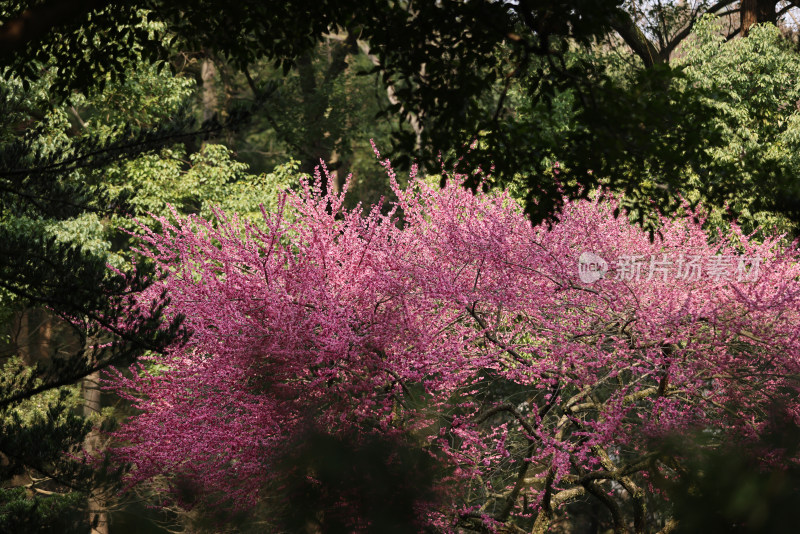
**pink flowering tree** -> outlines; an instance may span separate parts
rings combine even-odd
[[[219,212],[216,224],[192,216],[161,220],[162,232],[147,231],[143,252],[168,275],[159,288],[169,291],[171,313],[184,315],[193,334],[189,342],[109,379],[111,386],[138,410],[117,432],[116,458],[132,464],[128,482],[170,488],[179,504],[191,506],[179,488],[188,481],[198,490],[191,499],[225,498],[245,509],[274,496],[268,494],[277,459],[311,425],[320,432],[402,440],[429,454],[440,469],[436,484],[440,497],[415,503],[419,528],[452,531],[544,532],[563,520],[572,502],[601,507],[615,531],[654,532],[672,520],[663,484],[686,473],[681,453],[660,444],[703,434],[707,449],[734,442],[753,449],[764,468],[787,466],[796,459],[784,449],[762,447],[776,405],[793,424],[799,423],[800,299],[798,252],[775,237],[755,241],[736,228],[709,237],[693,214],[664,220],[654,240],[623,216],[615,217],[613,200],[567,202],[554,225],[532,226],[515,201],[505,194],[474,194],[454,184],[439,190],[412,176],[406,189],[399,188],[386,161],[398,201],[387,213],[383,206],[348,211],[342,204],[347,191],[324,194],[306,181],[258,226]],[[324,532],[325,510],[317,516]],[[301,473],[313,481],[317,470]]]

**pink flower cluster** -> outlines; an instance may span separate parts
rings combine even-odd
[[[505,194],[474,194],[454,184],[439,190],[411,176],[408,188],[399,188],[386,161],[398,201],[391,211],[344,209],[345,191],[323,195],[307,181],[258,227],[219,212],[216,224],[194,217],[161,218],[162,232],[147,231],[145,253],[169,275],[153,292],[168,289],[171,314],[183,314],[193,334],[189,343],[112,377],[113,389],[132,402],[137,411],[117,433],[116,458],[132,464],[130,483],[190,480],[208,494],[223,494],[243,505],[255,505],[270,478],[270,459],[313,412],[316,424],[327,431],[408,432],[450,468],[441,482],[453,499],[447,507],[423,512],[444,530],[473,521],[492,529],[504,524],[549,521],[564,504],[593,492],[603,480],[614,480],[628,500],[648,489],[638,473],[670,474],[669,463],[654,455],[651,443],[660,436],[704,429],[723,440],[755,440],[762,433],[767,406],[779,400],[799,423],[800,301],[798,251],[775,238],[756,243],[732,225],[730,239],[719,237],[713,243],[693,217],[664,218],[661,233],[651,242],[646,232],[613,215],[614,201],[568,201],[553,228],[532,227],[516,202]],[[762,258],[757,280],[673,279],[668,285],[611,276],[586,285],[576,277],[576,258],[587,249],[604,258],[739,255]]]

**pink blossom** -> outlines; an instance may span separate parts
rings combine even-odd
[[[723,439],[744,442],[759,439],[766,406],[779,399],[797,416],[800,331],[797,248],[782,246],[778,236],[757,242],[732,225],[730,237],[711,241],[693,217],[663,218],[661,232],[653,241],[623,215],[614,219],[615,201],[567,201],[556,225],[532,227],[516,202],[505,193],[470,193],[452,180],[441,190],[412,177],[407,189],[399,188],[389,162],[384,162],[399,202],[390,213],[345,209],[344,196],[304,181],[298,193],[288,193],[278,213],[265,213],[261,228],[219,213],[219,225],[193,216],[160,219],[161,232],[145,230],[143,253],[169,275],[152,290],[166,289],[171,299],[169,314],[183,314],[193,333],[189,343],[110,378],[112,387],[138,410],[116,434],[115,458],[133,464],[129,484],[189,480],[206,495],[224,494],[242,506],[255,505],[272,473],[270,458],[297,432],[309,413],[324,431],[410,432],[451,468],[442,485],[459,488],[449,509],[425,511],[439,527],[475,520],[490,528],[531,517],[545,498],[555,503],[584,477],[611,478],[614,472],[642,461],[655,437],[704,428]],[[716,279],[615,278],[613,270],[592,285],[578,279],[578,257],[586,250],[608,260],[625,256],[742,255],[763,258],[756,280]],[[649,463],[629,471],[647,473]]]

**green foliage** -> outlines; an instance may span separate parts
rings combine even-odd
[[[83,534],[89,531],[91,526],[88,520],[88,516],[85,512],[86,496],[79,493],[71,493],[63,495],[41,496],[32,497],[27,495],[25,490],[21,488],[7,489],[0,488],[0,532],[55,534]]]
[[[201,50],[209,46],[241,66],[252,63],[256,58],[266,56],[288,69],[293,58],[311,48],[316,40],[337,22],[343,22],[354,5],[343,6],[336,2],[255,2],[232,3],[216,0],[186,1],[139,0],[109,5],[79,4],[65,8],[64,20],[56,20],[44,34],[32,40],[13,45],[13,54],[0,52],[0,64],[27,84],[38,78],[41,65],[54,63],[60,75],[53,87],[54,94],[62,98],[69,96],[71,90],[102,87],[109,82],[123,79],[130,74],[129,64],[143,58],[148,64],[167,60],[173,43],[177,41],[187,50]],[[19,2],[15,0],[0,3],[0,20],[11,20],[27,9],[33,10],[32,17],[48,12],[35,2]]]
[[[415,520],[415,502],[434,503],[440,498],[434,488],[437,472],[436,462],[422,450],[398,436],[390,438],[382,436],[337,436],[308,432],[296,443],[292,444],[278,464],[278,470],[286,475],[280,480],[283,509],[271,514],[284,532],[300,532],[310,524],[326,532],[351,532],[366,524],[376,532],[388,533],[427,532]]]
[[[277,209],[281,192],[297,184],[299,164],[296,160],[277,166],[270,174],[247,175],[242,179],[228,182],[224,188],[224,194],[206,197],[200,215],[206,218],[210,218],[212,214],[212,208],[217,207],[227,214],[237,214],[255,223],[263,222],[262,208],[269,213]]]
[[[792,233],[796,231],[800,189],[796,177],[800,174],[799,145],[800,57],[773,25],[754,26],[748,38],[726,42],[714,18],[701,18],[683,49],[683,57],[670,65],[657,65],[645,70],[636,62],[625,61],[618,51],[598,46],[589,51],[573,46],[565,53],[563,67],[568,72],[594,73],[599,83],[567,88],[544,99],[529,91],[543,71],[554,68],[543,63],[535,64],[528,78],[509,91],[509,107],[514,110],[497,128],[484,131],[473,163],[499,162],[505,166],[510,162],[520,170],[508,183],[516,196],[525,198],[533,218],[541,218],[559,205],[559,190],[569,196],[588,194],[600,185],[624,194],[622,202],[634,219],[655,230],[657,212],[677,213],[682,198],[709,207],[709,226],[721,226],[723,221],[735,216],[747,233],[761,227]],[[526,151],[518,150],[522,140],[532,148]]]
[[[796,511],[800,503],[800,468],[792,458],[797,456],[800,430],[786,407],[772,406],[762,442],[753,443],[751,447],[726,444],[715,447],[709,446],[714,438],[707,433],[698,432],[694,437],[669,437],[656,446],[663,451],[686,459],[683,476],[673,480],[654,476],[654,482],[671,497],[673,516],[679,521],[675,532],[683,534],[703,532],[758,533],[768,534],[793,532],[796,528]],[[765,451],[770,451],[772,465],[764,465]]]
[[[69,100],[72,109],[81,109],[81,118],[73,114],[74,119],[79,119],[81,128],[109,137],[120,134],[125,128],[132,125],[138,128],[154,127],[162,122],[166,122],[181,114],[192,99],[196,84],[192,79],[182,75],[175,75],[166,66],[148,63],[141,58],[136,58],[128,65],[123,79],[113,79],[103,86],[102,90],[96,87],[89,89],[86,94],[73,92]]]
[[[46,34],[26,43],[13,58],[0,58],[25,80],[35,78],[28,65],[41,55],[52,58],[59,69],[78,63],[78,74],[63,81],[63,87],[86,88],[98,80],[114,80],[121,76],[131,52],[114,49],[122,41],[146,59],[167,58],[167,43],[157,33],[163,29],[184,49],[209,51],[237,68],[252,66],[260,58],[270,61],[286,75],[295,67],[301,76],[315,43],[329,39],[332,32],[348,36],[348,46],[353,47],[357,38],[367,43],[378,64],[365,66],[382,77],[384,87],[391,87],[396,100],[382,110],[405,120],[417,116],[417,132],[397,127],[393,132],[396,164],[403,166],[415,155],[427,170],[436,169],[440,149],[448,157],[483,130],[497,133],[487,150],[496,152],[496,161],[484,161],[486,170],[493,162],[500,177],[509,177],[520,171],[519,158],[506,159],[514,147],[526,149],[528,138],[516,138],[514,129],[498,130],[496,104],[502,108],[503,98],[492,93],[507,81],[526,72],[531,58],[558,56],[566,36],[586,45],[595,35],[602,35],[619,15],[619,0],[572,0],[555,2],[485,3],[449,1],[428,3],[384,2],[373,4],[346,2],[241,2],[233,5],[215,0],[191,1],[140,0],[118,11],[82,5],[71,10],[72,24],[54,26]],[[330,142],[346,148],[335,132],[350,132],[360,122],[331,127],[338,108],[361,104],[359,97],[342,100],[354,87],[332,82],[342,59],[332,52],[329,66],[314,88],[308,77],[300,84],[303,95],[303,121],[288,132],[277,132],[287,142],[298,132],[305,142],[312,132],[316,144],[293,146],[312,155],[290,153],[301,160],[303,172],[312,170],[307,163],[332,154]],[[542,82],[543,94],[549,94],[575,76],[551,71],[552,76]],[[95,47],[84,35],[100,35],[113,42],[109,47]],[[270,120],[275,124],[292,107],[284,106]],[[136,20],[135,14],[144,15],[156,31]],[[6,9],[6,20],[22,9]],[[510,61],[497,61],[507,53]],[[331,139],[318,135],[320,128]],[[544,209],[553,203],[542,203]]]
[[[121,218],[126,196],[106,186],[102,176],[121,160],[135,158],[177,135],[186,123],[164,124],[167,119],[181,116],[194,83],[146,63],[138,60],[127,65],[132,75],[113,79],[104,87],[55,102],[51,99],[61,80],[53,58],[37,67],[38,78],[25,80],[6,72],[0,79],[0,107],[8,119],[0,129],[0,316],[3,336],[0,381],[0,480],[5,484],[28,484],[32,492],[55,492],[51,497],[28,498],[17,490],[5,490],[0,500],[0,532],[87,532],[86,494],[93,485],[113,483],[105,471],[82,460],[83,445],[92,424],[79,414],[82,401],[76,383],[92,372],[109,365],[131,363],[144,349],[157,350],[181,335],[177,324],[162,325],[157,306],[152,317],[138,316],[129,309],[128,295],[147,287],[150,268],[140,262],[136,273],[126,281],[108,271],[107,262],[123,264],[114,223]],[[46,322],[53,333],[44,338],[29,328],[24,334],[13,326],[30,320],[33,315]],[[118,329],[120,318],[129,320],[130,328]]]
[[[390,191],[384,169],[375,161],[369,141],[373,139],[383,151],[392,147],[392,133],[404,128],[396,118],[387,117],[386,111],[390,104],[386,90],[376,73],[370,73],[374,66],[368,55],[361,50],[351,35],[339,35],[324,40],[302,58],[301,66],[286,73],[264,61],[260,61],[250,67],[249,73],[255,85],[256,95],[265,99],[262,107],[231,141],[239,157],[257,170],[270,169],[290,159],[298,159],[300,172],[311,174],[322,158],[331,171],[336,172],[339,187],[348,174],[353,174],[348,201],[376,202]],[[244,88],[246,81],[242,75],[234,78],[229,91],[252,91],[253,87]]]
[[[182,213],[198,213],[209,217],[213,205],[261,220],[260,205],[273,210],[280,191],[294,183],[298,164],[291,162],[268,174],[254,175],[220,144],[178,144],[174,141],[193,140],[185,134],[196,86],[192,79],[147,61],[143,50],[134,46],[131,53],[121,58],[116,75],[106,74],[102,85],[55,99],[61,89],[57,55],[42,65],[37,78],[23,79],[8,72],[0,81],[0,92],[7,97],[0,106],[10,119],[0,127],[0,235],[3,258],[0,264],[0,316],[3,328],[3,369],[0,375],[0,480],[16,485],[36,479],[32,492],[42,489],[66,495],[31,499],[10,492],[0,531],[66,532],[86,529],[85,496],[95,486],[111,487],[118,482],[114,475],[81,459],[83,446],[92,425],[108,425],[116,415],[107,409],[89,419],[79,415],[83,401],[76,383],[92,371],[111,364],[127,365],[144,350],[156,350],[180,334],[176,323],[165,329],[157,315],[150,320],[129,314],[127,295],[146,287],[151,266],[139,263],[129,285],[107,269],[108,263],[130,271],[128,247],[131,238],[118,227],[135,228],[130,215],[151,224],[150,214],[165,215],[169,204]],[[48,345],[36,337],[14,337],[12,324],[29,319],[32,313],[41,314],[67,343]],[[110,345],[119,317],[131,317],[135,328]],[[153,25],[140,22],[135,23],[152,33]]]
[[[56,75],[51,86],[51,95],[66,99],[74,88],[97,87],[101,89],[110,81],[121,81],[127,76],[129,64],[143,58],[152,62],[157,60],[163,51],[163,24],[148,22],[146,6],[124,3],[111,6],[103,6],[91,11],[83,11],[79,8],[74,12],[67,11],[63,16],[68,17],[74,15],[76,19],[57,20],[54,25],[57,29],[42,36],[41,40],[21,44],[13,54],[1,54],[0,60],[12,77],[18,78],[26,88],[38,80],[43,67],[54,66]],[[14,1],[0,3],[0,18],[5,21],[19,16],[28,6],[23,3]]]
[[[795,120],[784,115],[786,126],[763,129],[772,119],[769,87],[785,86],[792,73],[782,53],[772,54],[769,41],[753,31],[752,38],[730,42],[721,56],[765,52],[755,72],[777,68],[776,76],[751,75],[748,83],[763,84],[744,99],[764,110],[749,127],[735,104],[729,110],[715,104],[728,96],[720,85],[695,83],[695,71],[656,65],[647,69],[610,67],[608,54],[586,53],[609,28],[622,29],[627,20],[642,43],[645,36],[616,0],[503,3],[448,2],[359,4],[348,2],[240,2],[234,6],[211,0],[197,2],[142,0],[114,7],[83,5],[71,9],[69,23],[58,23],[0,60],[25,84],[31,84],[48,65],[55,67],[52,90],[126,83],[132,61],[166,60],[171,44],[218,58],[235,69],[254,67],[264,73],[255,99],[275,97],[266,119],[283,146],[267,149],[268,168],[290,155],[301,160],[301,170],[308,172],[317,157],[346,160],[359,124],[346,121],[365,112],[365,87],[349,76],[339,77],[345,56],[382,77],[383,87],[393,89],[392,103],[380,109],[419,128],[393,128],[395,162],[401,166],[417,156],[427,173],[437,168],[439,151],[450,164],[476,137],[482,140],[468,162],[494,172],[498,183],[515,182],[525,190],[528,210],[534,220],[548,218],[559,207],[561,195],[579,196],[603,183],[623,193],[635,219],[652,225],[651,202],[664,211],[675,210],[680,193],[721,207],[726,202],[745,217],[768,223],[758,212],[775,211],[794,221],[800,219],[800,199],[794,183],[795,165],[786,156],[796,150]],[[670,31],[696,16],[685,4],[628,2],[628,8],[661,25],[644,28],[661,41],[671,39]],[[127,100],[112,100],[122,116],[132,116],[142,94],[161,99],[167,92],[146,91]],[[40,6],[7,1],[0,12],[6,21],[30,6],[35,17]],[[723,70],[736,64],[714,56],[714,44],[706,39],[706,50],[695,57],[708,58]],[[358,39],[368,44],[376,65],[350,50],[343,57],[340,50],[356,47]],[[542,105],[555,114],[553,119],[530,122],[531,117],[543,118]],[[557,180],[549,166],[557,159],[563,167]],[[275,137],[251,132],[252,143]],[[512,103],[528,99],[531,114]],[[331,46],[331,35],[344,36],[345,42]],[[628,45],[638,39],[622,35]],[[712,9],[706,1],[697,10]],[[261,60],[273,63],[268,72]],[[740,181],[743,167],[750,175]]]
[[[689,196],[699,200],[702,188],[714,187],[727,176],[733,176],[739,185],[738,190],[730,189],[726,198],[731,210],[738,215],[748,230],[760,225],[788,231],[793,224],[782,212],[792,216],[800,206],[800,181],[800,114],[800,57],[774,25],[758,25],[752,28],[747,38],[726,42],[719,32],[719,25],[713,18],[705,17],[696,24],[692,39],[685,48],[685,55],[679,62],[686,72],[686,90],[700,88],[705,91],[704,99],[714,110],[713,127],[719,130],[726,142],[708,148],[712,161],[704,175],[694,175],[691,181],[698,189]],[[720,210],[715,210],[714,217],[719,218]]]
[[[0,420],[0,448],[4,453],[5,462],[0,471],[1,479],[8,479],[14,476],[28,474],[27,468],[33,468],[43,477],[70,485],[91,478],[93,469],[83,461],[75,459],[80,457],[83,441],[90,428],[89,422],[74,413],[74,407],[80,400],[74,388],[61,388],[18,403],[12,408],[3,411]],[[2,381],[8,380],[14,370],[13,361],[3,367]],[[63,454],[70,452],[73,457]]]
[[[720,133],[708,124],[714,112],[697,91],[684,91],[683,73],[664,64],[642,69],[620,57],[620,52],[599,47],[590,49],[566,45],[559,65],[542,60],[532,62],[527,74],[509,90],[506,108],[495,123],[482,130],[477,148],[469,157],[469,163],[485,169],[494,167],[497,181],[510,186],[515,195],[524,199],[527,211],[535,221],[545,219],[557,212],[564,197],[586,197],[601,185],[623,195],[623,204],[633,219],[654,230],[658,222],[652,207],[671,213],[680,206],[678,196],[689,173],[708,164],[707,147],[721,142]],[[581,80],[572,85],[546,86],[541,81],[565,76]],[[477,185],[473,177],[469,185]]]
[[[254,222],[262,221],[261,205],[268,211],[276,209],[280,193],[298,183],[298,163],[294,161],[278,166],[272,172],[258,175],[250,174],[248,165],[233,159],[233,153],[222,145],[206,144],[197,152],[187,155],[186,148],[178,144],[157,154],[150,154],[107,169],[104,174],[105,184],[113,195],[124,194],[130,199],[128,203],[131,215],[141,222],[153,224],[152,215],[162,216],[169,213],[169,205],[182,214],[195,213],[207,218],[213,218],[212,210],[216,205],[229,215],[236,213]],[[112,226],[120,226],[135,232],[139,230],[137,223],[126,217],[113,217]]]

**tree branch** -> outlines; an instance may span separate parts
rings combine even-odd
[[[614,534],[625,534],[626,531],[624,522],[620,508],[614,500],[606,494],[604,490],[592,481],[586,481],[583,485],[587,492],[598,498],[606,507],[610,511],[614,525]]]
[[[473,303],[472,307],[466,305],[466,309],[471,316],[475,319],[478,324],[484,331],[484,337],[491,342],[501,348],[515,359],[519,363],[526,365],[529,365],[529,361],[524,358],[514,349],[510,347],[497,338],[490,330],[486,322],[476,311],[476,303]]]
[[[510,404],[506,403],[494,407],[486,411],[475,421],[478,424],[485,422],[488,418],[497,413],[504,411],[511,413],[523,427],[529,435],[528,440],[532,441],[536,431],[534,427],[526,420],[518,410]]]
[[[660,55],[666,60],[680,43],[690,34],[696,22],[699,17],[695,15],[691,17],[690,21],[683,29],[670,39],[666,46],[661,51]],[[706,13],[714,13],[734,3],[737,0],[723,0],[706,9]]]
[[[612,19],[611,26],[620,36],[629,47],[641,58],[647,69],[657,64],[665,61],[651,41],[646,37],[642,31],[633,20],[630,14],[621,9],[618,9],[615,17]]]

